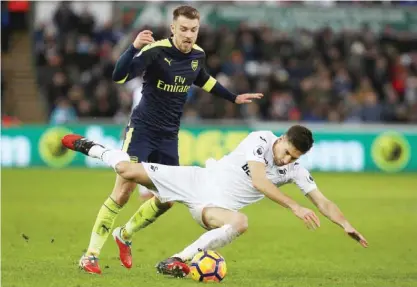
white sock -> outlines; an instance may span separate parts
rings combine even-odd
[[[89,156],[94,158],[101,159],[102,157],[102,155],[107,149],[103,147],[100,145],[93,145],[90,149],[88,153]]]
[[[178,257],[185,261],[191,260],[200,250],[198,249],[205,250],[215,250],[219,248],[223,247],[231,242],[240,235],[229,223],[219,228],[211,230],[205,233],[198,239],[179,253],[172,256],[174,257]]]
[[[114,169],[117,164],[122,161],[130,161],[130,157],[129,156],[126,152],[119,150],[113,150],[107,149],[99,145],[95,145],[89,150],[88,155],[91,157],[95,158],[100,159],[109,166],[113,168]]]
[[[130,162],[130,158],[128,154],[126,152],[119,150],[106,150],[102,153],[101,160],[106,164],[114,169],[117,164],[123,161],[125,161]]]

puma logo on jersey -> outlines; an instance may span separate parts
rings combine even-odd
[[[170,67],[171,65],[172,59],[168,60],[170,59],[164,58],[164,62],[165,60],[169,65]]]
[[[101,227],[105,230],[106,233],[110,232],[110,228],[108,227],[103,224]]]
[[[266,143],[267,143],[266,139],[261,136],[260,135],[260,139],[264,141]]]

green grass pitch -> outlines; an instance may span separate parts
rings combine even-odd
[[[337,174],[313,173],[315,179],[322,191],[331,199],[335,201],[357,229],[368,239],[370,247],[366,250],[345,235],[342,230],[319,215],[323,226],[315,231],[310,231],[288,211],[266,199],[242,211],[249,216],[249,231],[230,245],[220,250],[228,265],[228,274],[221,284],[225,286],[271,286],[288,287],[327,286],[394,287],[417,286],[417,174]],[[3,287],[30,287],[145,286],[199,286],[203,284],[187,279],[172,279],[156,274],[155,263],[177,252],[204,232],[193,220],[184,206],[177,204],[172,210],[146,229],[136,234],[133,244],[134,267],[128,271],[120,266],[116,246],[110,237],[102,251],[100,264],[103,270],[101,277],[82,273],[77,266],[78,259],[87,246],[93,222],[99,208],[112,189],[115,177],[112,171],[80,169],[66,170],[33,169],[21,170],[3,169],[2,174],[2,225],[1,278]],[[140,205],[136,192],[117,220],[116,225],[124,223]],[[312,206],[294,186],[286,186],[282,190],[306,206]]]

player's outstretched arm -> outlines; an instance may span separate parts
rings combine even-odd
[[[115,68],[112,75],[112,79],[117,83],[123,83],[140,75],[149,64],[152,59],[150,53],[144,53],[143,50],[138,57],[134,57],[144,46],[155,42],[152,36],[152,32],[148,30],[143,30],[145,31],[140,32],[133,43],[128,48],[120,57],[116,63]]]
[[[363,247],[367,247],[368,243],[366,239],[357,231],[353,227],[344,216],[340,209],[339,209],[337,205],[328,199],[317,189],[315,189],[307,194],[307,196],[318,208],[322,214],[335,223],[344,229],[345,232],[352,238],[359,242]]]
[[[208,74],[204,67],[200,71],[194,83],[195,84],[200,87],[207,92],[223,98],[237,104],[244,104],[251,103],[255,99],[261,99],[264,95],[260,93],[249,93],[238,95],[236,95],[221,85],[218,81]]]
[[[307,227],[313,229],[320,227],[320,223],[319,219],[315,213],[311,210],[307,208],[302,207],[295,201],[280,191],[266,176],[266,171],[265,166],[263,163],[256,161],[248,161],[248,164],[252,180],[253,186],[267,197],[277,203],[286,208],[288,208],[299,218],[304,221]]]

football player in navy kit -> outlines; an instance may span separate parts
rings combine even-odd
[[[174,10],[171,27],[172,37],[157,41],[153,39],[151,31],[147,30],[140,32],[134,41],[120,57],[117,62],[113,74],[113,81],[122,84],[136,77],[143,75],[144,82],[141,101],[133,110],[126,132],[122,150],[128,153],[132,162],[148,162],[174,166],[179,165],[178,146],[178,135],[183,108],[187,98],[187,93],[193,84],[210,93],[237,104],[246,104],[255,99],[259,99],[264,95],[257,93],[236,95],[229,91],[206,72],[205,65],[205,51],[195,43],[198,35],[200,20],[199,12],[195,8],[188,6],[180,6]],[[86,253],[80,259],[80,267],[88,273],[100,274],[101,270],[98,263],[99,254],[114,224],[116,217],[136,187],[137,182],[125,180],[118,175],[112,192],[100,209],[91,234],[90,243]],[[131,247],[131,234],[149,225],[170,208],[172,203],[168,202],[162,203],[155,196],[144,203],[125,225],[114,229],[113,237],[119,248],[119,256],[122,263],[126,268],[131,268],[132,264]]]

